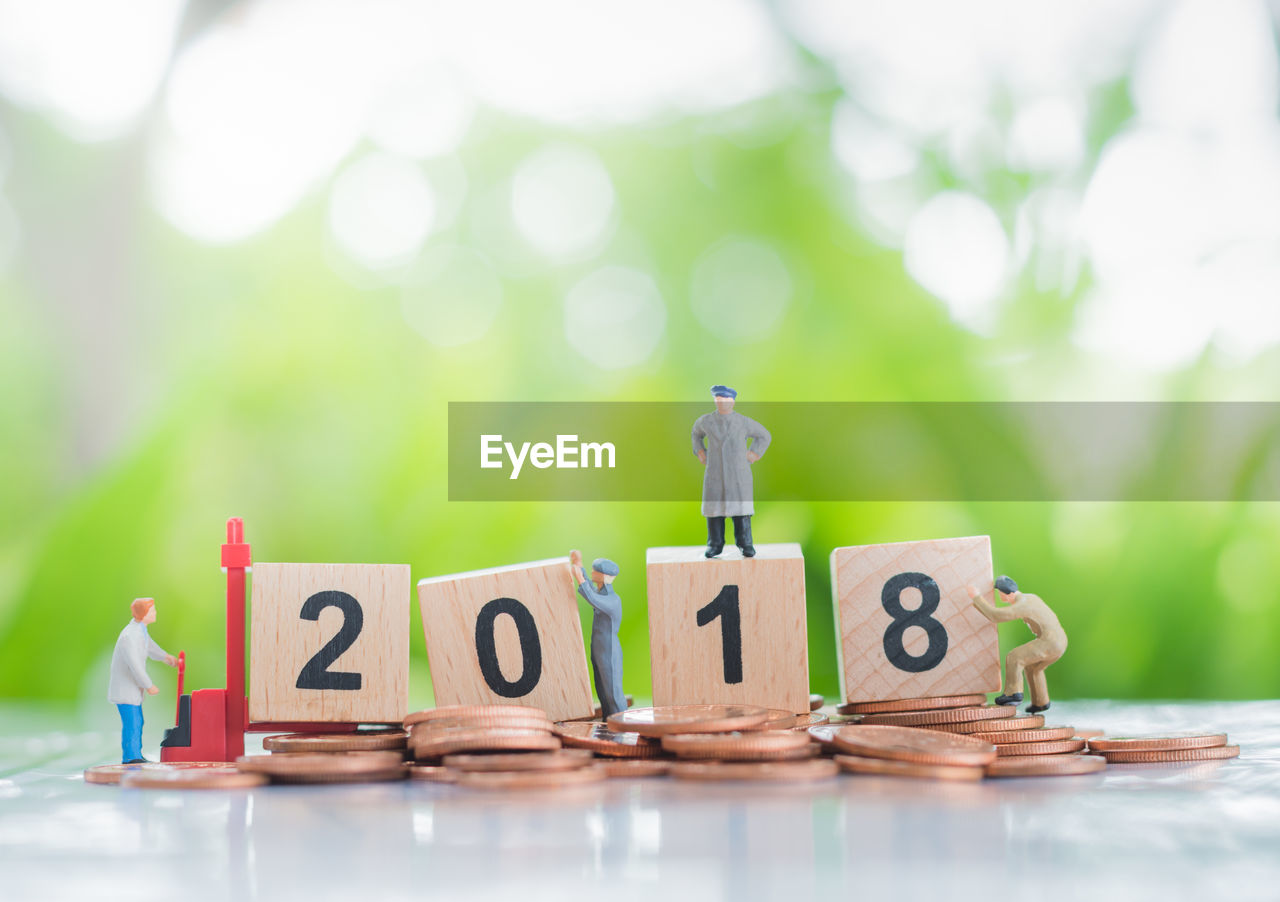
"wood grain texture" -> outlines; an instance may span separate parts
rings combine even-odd
[[[402,565],[254,563],[251,614],[249,717],[255,721],[399,723],[408,709],[410,566]],[[313,594],[326,591],[346,592],[359,602],[364,626],[353,642],[327,669],[334,672],[360,673],[360,689],[298,689],[296,683],[305,665],[345,626],[344,611],[332,606],[322,609],[315,621],[301,618],[302,606]]]
[[[972,537],[835,548],[830,557],[843,697],[848,703],[989,692],[1000,689],[1000,667],[996,627],[972,606],[965,587],[971,583],[986,592],[992,584],[993,575],[989,536]],[[897,668],[885,654],[885,633],[894,621],[882,604],[882,591],[889,578],[904,572],[925,573],[937,583],[941,597],[933,618],[941,623],[947,634],[947,652],[940,662],[927,671],[913,673]],[[930,643],[924,630],[913,625],[904,632],[901,643],[909,655],[922,656]],[[899,597],[903,609],[918,609],[923,597],[917,588],[905,588]]]
[[[457,574],[424,579],[418,582],[418,596],[437,705],[482,704],[522,704],[543,709],[554,720],[590,716],[594,709],[576,593],[570,578],[567,557]],[[476,646],[476,621],[484,605],[497,598],[514,598],[529,610],[536,625],[542,660],[542,675],[530,692],[517,697],[501,696],[490,687],[482,672]],[[511,616],[502,615],[493,622],[498,664],[505,679],[515,682],[521,676],[524,665],[516,624]]]
[[[646,554],[653,696],[655,705],[694,704],[747,704],[807,713],[809,709],[809,681],[803,556],[798,543],[756,545],[756,558],[705,559],[703,546],[649,548]],[[723,617],[699,627],[696,612],[714,600],[726,585],[738,585],[742,647],[742,682],[725,682],[722,642]]]

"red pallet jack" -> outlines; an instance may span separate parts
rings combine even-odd
[[[221,546],[222,568],[227,575],[226,604],[226,687],[201,689],[184,695],[185,652],[179,654],[178,695],[176,726],[166,730],[161,746],[161,762],[214,761],[230,762],[244,754],[244,733],[249,732],[352,732],[359,726],[353,723],[271,722],[249,722],[245,685],[246,574],[251,568],[250,546],[243,541],[243,522],[239,517],[227,520],[227,542]]]

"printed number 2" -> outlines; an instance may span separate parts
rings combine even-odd
[[[919,673],[932,669],[942,661],[948,649],[948,635],[942,623],[932,617],[941,600],[940,590],[934,579],[925,574],[916,572],[904,572],[891,577],[883,587],[881,605],[893,620],[883,635],[883,646],[886,657],[898,669],[912,673]],[[929,641],[927,648],[918,656],[909,654],[904,645],[904,631],[913,626],[924,629]],[[914,587],[921,593],[922,601],[918,608],[907,610],[901,603],[901,592],[907,587]]]
[[[502,597],[487,602],[481,609],[477,617],[475,631],[475,643],[478,660],[483,678],[492,691],[505,698],[518,698],[529,694],[538,684],[542,671],[542,654],[537,627],[532,614],[526,606],[514,598]],[[510,616],[516,626],[523,664],[520,677],[514,681],[507,680],[502,673],[497,656],[495,629],[497,617],[504,614]]]
[[[363,625],[363,611],[357,599],[345,592],[330,590],[317,593],[307,598],[302,607],[300,619],[318,622],[320,613],[326,607],[337,607],[344,615],[342,627],[306,664],[300,672],[296,682],[296,688],[324,690],[360,690],[362,686],[362,674],[350,672],[331,671],[327,668],[351,646],[361,633]]]
[[[741,621],[738,585],[725,585],[712,601],[697,611],[697,625],[701,627],[709,624],[718,617],[722,618],[721,629],[724,683],[729,684],[743,683]]]

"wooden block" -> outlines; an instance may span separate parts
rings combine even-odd
[[[989,536],[972,537],[835,548],[830,557],[843,697],[849,703],[987,692],[1000,689],[1000,667],[996,627],[972,606],[966,591],[967,583],[989,591],[993,578]]]
[[[594,708],[575,588],[572,582],[566,557],[419,580],[417,592],[437,705],[476,704],[522,704],[543,708],[553,720],[590,716]]]
[[[649,548],[646,555],[653,697],[655,705],[741,703],[802,712],[809,711],[809,681],[803,556],[799,544],[757,544],[755,558],[705,559],[703,546]]]
[[[398,565],[254,563],[252,583],[249,714],[252,721],[284,721],[394,723],[404,719],[408,705],[410,566]]]

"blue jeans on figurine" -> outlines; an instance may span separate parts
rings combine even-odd
[[[122,724],[121,736],[122,762],[127,763],[142,759],[142,745],[143,719],[142,708],[140,704],[117,704]]]

